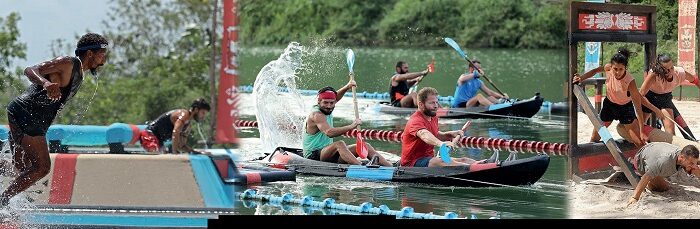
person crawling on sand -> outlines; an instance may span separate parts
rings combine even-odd
[[[638,174],[642,175],[641,179],[636,187],[633,196],[629,199],[627,207],[639,201],[643,191],[646,187],[651,191],[655,191],[662,192],[667,191],[670,187],[665,178],[672,176],[682,168],[686,172],[700,178],[700,170],[697,165],[699,154],[698,148],[692,145],[688,145],[682,148],[665,142],[654,142],[648,144],[641,148],[634,158],[633,163],[634,167]]]

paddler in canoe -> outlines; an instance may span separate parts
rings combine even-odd
[[[389,91],[392,106],[396,107],[417,108],[416,97],[416,92],[408,92],[413,85],[422,80],[422,78],[429,73],[429,66],[426,70],[419,72],[409,72],[409,68],[408,64],[404,61],[399,61],[396,65],[396,71],[394,75],[392,75],[390,83],[390,93]]]
[[[349,131],[355,128],[361,124],[361,120],[357,119],[352,123],[348,125],[340,127],[334,127],[332,114],[336,104],[350,88],[356,86],[355,80],[351,80],[344,86],[337,91],[333,88],[329,86],[323,88],[318,91],[317,104],[313,106],[312,111],[308,116],[305,122],[305,128],[303,136],[303,150],[305,158],[322,161],[336,163],[360,165],[361,161],[357,159],[356,144],[348,145],[343,140],[333,141],[333,137],[340,136]],[[393,166],[386,159],[376,152],[376,150],[369,144],[365,143],[367,150],[367,158],[373,158],[377,156],[377,163],[383,166]]]
[[[454,100],[451,105],[452,108],[476,107],[481,106],[489,106],[498,103],[502,103],[501,99],[508,99],[508,95],[503,95],[490,89],[479,79],[484,73],[479,60],[475,59],[472,61],[476,67],[469,66],[467,73],[463,74],[458,78],[454,96]],[[477,92],[480,88],[489,97],[487,97]]]
[[[456,148],[455,143],[451,141],[464,135],[463,130],[459,130],[444,132],[438,130],[438,122],[437,111],[440,106],[438,102],[438,93],[436,89],[429,87],[425,87],[420,90],[417,95],[418,101],[418,110],[410,117],[408,122],[405,127],[402,137],[402,141],[401,166],[416,167],[429,167],[458,166],[475,163],[476,161],[468,157],[458,158],[452,158],[451,163],[445,163],[442,158],[435,156],[434,148],[444,145],[450,148]]]

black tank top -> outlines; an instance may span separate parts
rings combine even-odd
[[[390,83],[390,92],[389,92],[392,104],[395,100],[396,102],[396,93],[398,93],[405,96],[406,95],[409,93],[409,88],[407,82],[408,81],[400,81],[397,86],[392,86]]]
[[[161,144],[167,140],[172,139],[172,133],[174,128],[174,124],[171,119],[172,112],[174,112],[178,110],[171,110],[161,115],[147,126],[146,129],[152,132],[160,142]],[[189,124],[189,120],[183,125],[183,130],[187,128]]]
[[[81,61],[76,57],[69,57],[73,62],[73,67],[69,84],[66,87],[60,88],[61,98],[56,102],[51,101],[47,96],[47,92],[42,85],[35,84],[31,84],[28,89],[21,94],[10,103],[14,103],[19,106],[12,106],[8,107],[8,111],[14,115],[17,113],[18,115],[29,114],[35,118],[33,123],[43,123],[49,125],[52,123],[57,114],[64,106],[78,91],[83,81],[83,74],[81,70]]]

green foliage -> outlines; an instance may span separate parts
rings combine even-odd
[[[291,41],[308,41],[323,38],[332,43],[339,39],[340,44],[345,44],[349,41],[353,44],[374,44],[377,31],[374,24],[380,20],[387,9],[396,0],[380,1],[361,1],[327,0],[320,1],[308,0],[271,1],[239,1],[240,17],[240,39],[243,44],[273,45],[286,44]]]
[[[101,125],[106,125],[116,122],[140,124],[156,118],[161,114],[170,110],[188,107],[194,99],[202,97],[209,99],[209,63],[212,48],[210,43],[212,2],[204,0],[180,0],[164,2],[158,1],[134,1],[118,0],[113,2],[108,15],[111,19],[104,22],[106,29],[104,34],[110,42],[109,56],[106,65],[100,70],[97,81],[87,73],[82,89],[73,101],[67,105],[56,123]],[[54,43],[54,50],[61,50],[71,46],[59,41]]]
[[[392,0],[388,1],[298,0],[280,1],[270,0],[240,1],[241,39],[244,45],[284,45],[292,41],[314,41],[318,40],[342,46],[374,45],[412,47],[437,47],[444,46],[443,37],[454,37],[472,47],[518,48],[563,48],[565,44],[565,0],[469,0]]]
[[[20,35],[19,31],[17,27],[17,23],[21,18],[19,14],[12,12],[5,18],[0,17],[0,56],[3,56],[0,60],[0,74],[4,74],[1,76],[7,76],[8,70],[10,68],[12,59],[19,58],[23,59],[26,58],[26,45],[18,40]]]
[[[541,5],[534,8],[542,9],[533,15],[527,25],[518,47],[525,48],[558,48],[567,46],[566,39],[561,38],[566,36],[566,21],[567,13],[566,4],[555,5],[547,7]]]
[[[461,10],[466,2],[458,0],[425,0],[421,1],[409,0],[400,0],[394,6],[378,24],[379,37],[378,38],[384,45],[391,46],[435,46],[444,45],[442,37],[457,35],[464,26],[466,22],[461,18],[462,12]]]
[[[19,14],[12,12],[4,18],[0,16],[0,104],[3,104],[3,107],[8,104],[12,96],[17,94],[18,88],[23,85],[19,77],[22,71],[20,68],[12,69],[11,68],[14,59],[26,59],[26,44],[19,41],[20,34],[17,25],[18,22],[21,18]],[[3,108],[0,112],[0,120],[6,120],[6,113]]]

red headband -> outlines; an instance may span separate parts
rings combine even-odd
[[[323,92],[318,94],[318,98],[321,99],[331,99],[335,100],[337,98],[336,93],[335,93],[332,91],[325,91]]]

